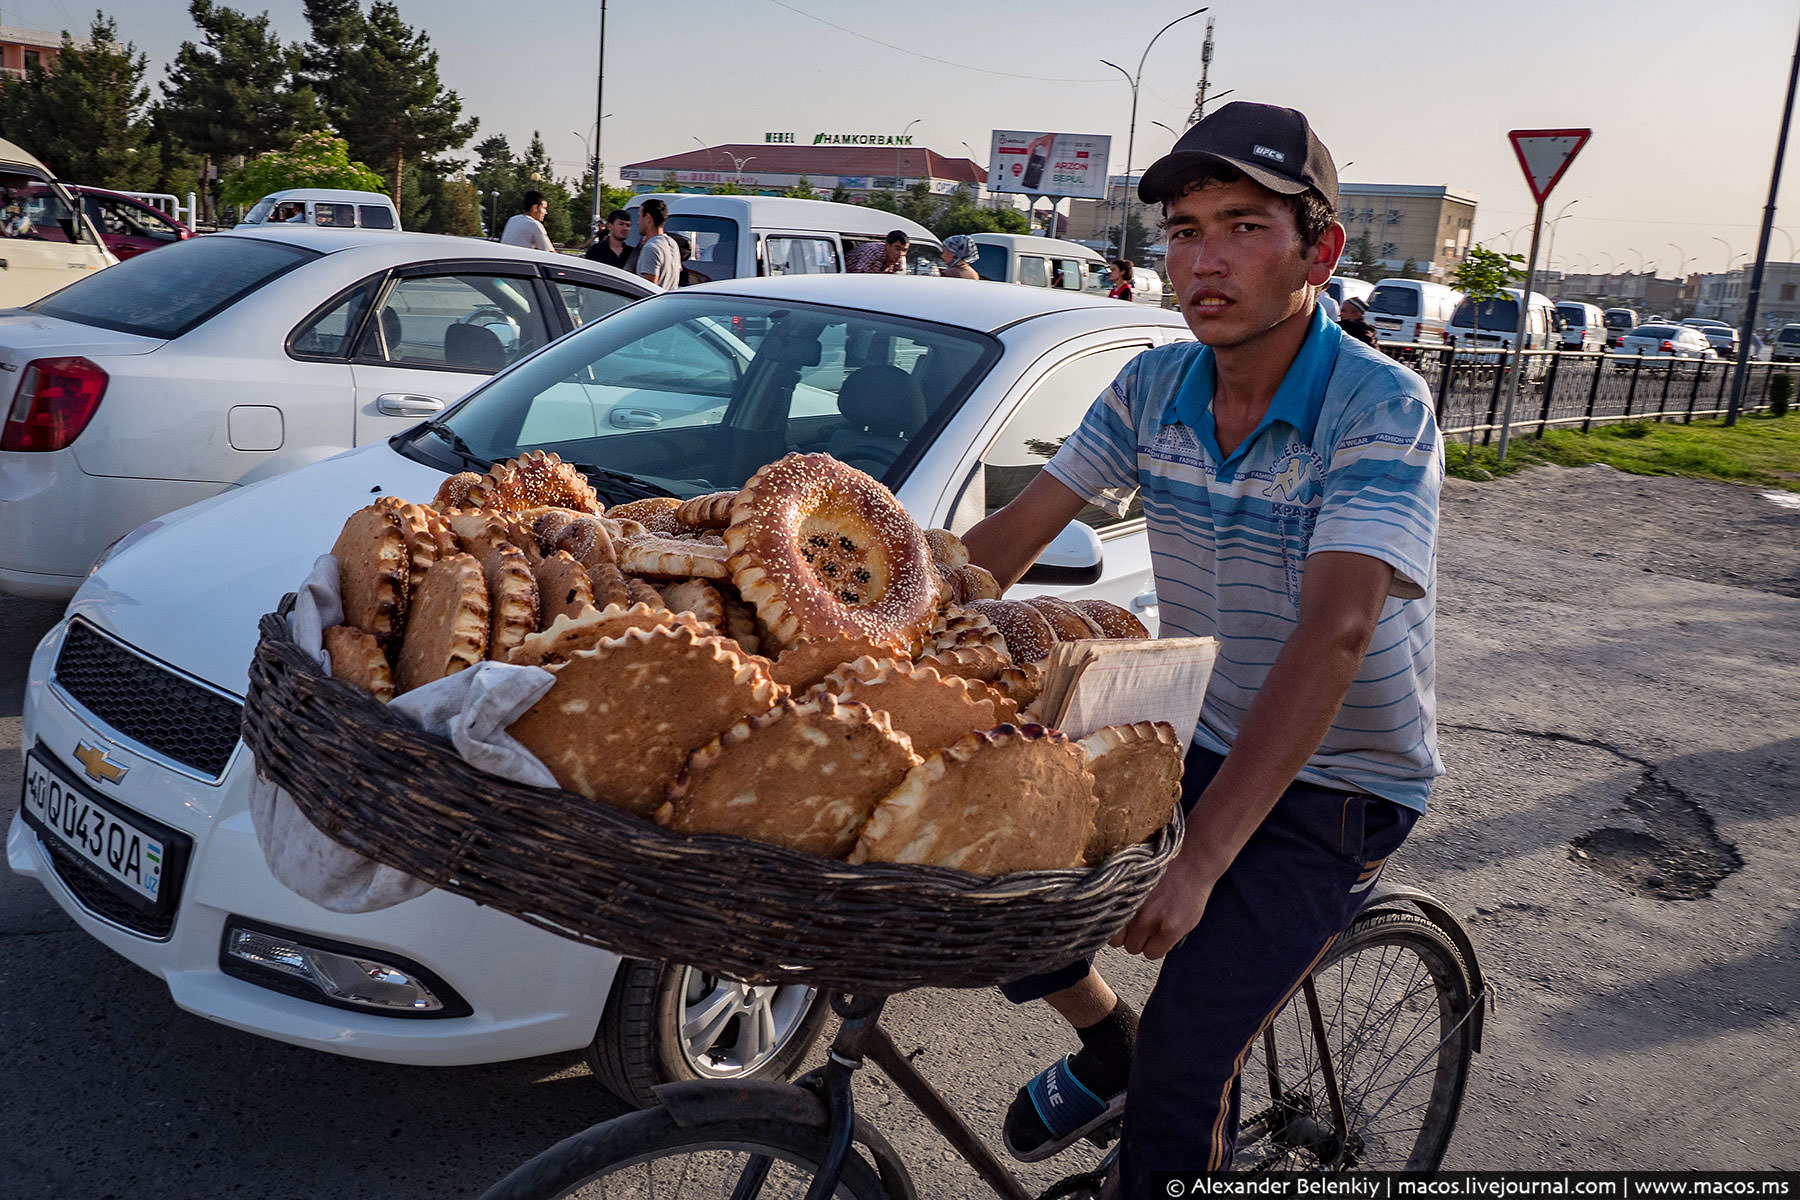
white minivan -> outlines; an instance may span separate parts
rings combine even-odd
[[[393,200],[385,194],[358,190],[316,188],[312,189],[288,189],[272,193],[260,199],[242,219],[241,225],[281,224],[287,223],[312,225],[321,228],[358,228],[384,230],[400,230],[401,226]]]
[[[1608,341],[1607,330],[1602,310],[1592,303],[1580,301],[1557,301],[1555,307],[1562,322],[1560,344],[1563,349],[1581,351],[1605,350]]]
[[[1095,251],[1076,242],[1031,235],[996,233],[977,233],[969,236],[980,249],[973,265],[978,275],[985,280],[1075,291],[1098,290],[1104,293],[1111,286],[1106,282],[1107,260]]]
[[[1509,348],[1514,345],[1520,325],[1519,319],[1520,289],[1506,288],[1503,296],[1478,302],[1466,299],[1459,304],[1450,322],[1449,337],[1457,346],[1478,348]],[[1561,321],[1554,303],[1541,293],[1532,291],[1526,312],[1524,348],[1530,350],[1557,349],[1561,340]]]
[[[909,235],[908,273],[933,274],[941,252],[941,241],[922,225],[895,214],[865,206],[791,197],[737,196],[678,193],[649,193],[634,197],[627,206],[633,221],[629,244],[636,246],[641,240],[636,226],[642,203],[653,196],[669,206],[665,233],[684,235],[692,245],[692,258],[682,265],[709,281],[746,277],[842,273],[851,252],[869,242],[882,240],[895,229]]]
[[[101,234],[68,189],[54,179],[46,165],[12,142],[0,138],[0,309],[27,304],[119,261],[107,248]]]
[[[1463,298],[1462,293],[1444,285],[1412,279],[1384,278],[1376,283],[1367,301],[1368,318],[1375,327],[1381,340],[1411,343],[1441,344],[1445,342],[1450,320]]]

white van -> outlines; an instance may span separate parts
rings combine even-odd
[[[634,197],[627,206],[633,220],[629,245],[640,243],[637,222],[642,203],[653,196],[669,206],[665,233],[685,235],[692,247],[692,259],[682,265],[709,281],[768,275],[843,273],[850,252],[872,241],[882,241],[891,230],[903,230],[911,240],[907,255],[909,273],[932,274],[940,260],[940,240],[922,225],[895,214],[864,206],[790,197],[730,196],[678,193],[649,193]]]
[[[399,230],[401,226],[396,209],[390,197],[381,193],[344,189],[288,189],[266,195],[253,206],[239,224],[246,225],[289,223],[311,225],[322,228],[358,228],[388,230]]]
[[[1608,340],[1603,311],[1596,305],[1581,301],[1559,301],[1554,305],[1562,323],[1560,343],[1562,349],[1581,351],[1605,350]]]
[[[1347,300],[1354,299],[1362,302],[1366,301],[1376,286],[1360,279],[1335,275],[1330,278],[1324,291],[1341,307]]]
[[[0,138],[0,309],[27,304],[119,261],[106,247],[101,234],[70,191],[55,179],[44,164],[12,142]]]
[[[1478,302],[1465,299],[1458,306],[1450,321],[1449,336],[1456,345],[1475,348],[1509,348],[1514,345],[1519,327],[1519,306],[1522,293],[1519,289],[1506,288],[1504,296]],[[1524,348],[1530,350],[1556,349],[1561,345],[1560,320],[1555,304],[1541,293],[1532,292],[1526,311]]]
[[[1031,235],[996,233],[978,233],[969,235],[980,250],[973,267],[983,280],[1076,291],[1097,289],[1103,293],[1111,288],[1106,275],[1107,260],[1091,248],[1072,241]]]
[[[1463,298],[1462,293],[1441,284],[1410,279],[1384,278],[1376,283],[1368,298],[1368,317],[1381,340],[1412,343],[1441,344],[1445,342],[1450,320]]]

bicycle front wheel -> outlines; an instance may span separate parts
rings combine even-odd
[[[1352,1169],[1430,1171],[1440,1164],[1459,1113],[1472,1055],[1470,1020],[1473,1004],[1467,972],[1455,944],[1430,922],[1410,913],[1389,912],[1359,918],[1327,954],[1312,976],[1330,1061],[1343,1100],[1343,1121],[1337,1118],[1305,990],[1297,991],[1260,1037],[1243,1070],[1240,1131],[1235,1170],[1339,1171]]]
[[[727,1119],[686,1127],[676,1124],[668,1110],[657,1108],[628,1114],[577,1133],[522,1164],[483,1193],[481,1200],[651,1200],[658,1197],[794,1198],[803,1198],[826,1152],[826,1131],[768,1118]],[[887,1195],[872,1167],[853,1149],[834,1195],[839,1200],[882,1200]]]

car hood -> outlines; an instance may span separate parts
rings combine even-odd
[[[21,309],[0,309],[0,364],[17,367],[35,358],[54,356],[106,356],[146,354],[166,344],[163,340],[101,328]]]
[[[156,519],[127,536],[75,595],[69,609],[147,654],[241,697],[256,644],[258,619],[302,583],[318,556],[329,552],[347,516],[385,492],[424,503],[433,497],[446,473],[408,460],[382,441],[211,499]]]

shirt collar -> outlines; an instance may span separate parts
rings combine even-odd
[[[1323,309],[1315,305],[1304,340],[1255,431],[1234,449],[1231,459],[1239,458],[1265,428],[1277,420],[1295,429],[1302,441],[1310,443],[1315,432],[1326,384],[1333,370],[1343,336],[1336,323],[1325,316]],[[1163,424],[1179,422],[1192,428],[1216,463],[1224,466],[1228,460],[1219,450],[1211,405],[1216,384],[1216,366],[1212,349],[1203,345],[1194,358],[1164,416]]]

